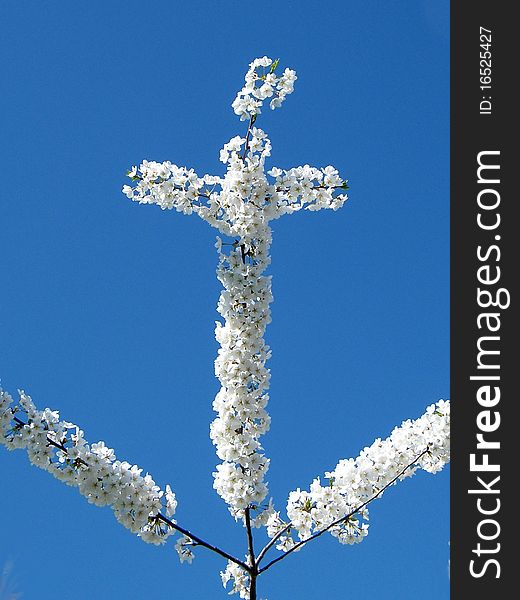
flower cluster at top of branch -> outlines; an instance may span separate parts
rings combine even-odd
[[[142,469],[126,462],[117,461],[113,450],[107,447],[103,441],[89,445],[84,438],[83,432],[76,425],[59,419],[59,413],[47,408],[40,412],[29,397],[21,390],[18,404],[14,406],[12,397],[0,388],[0,442],[10,450],[25,449],[32,464],[45,470],[64,483],[77,487],[79,491],[89,502],[98,506],[110,505],[117,520],[147,543],[162,544],[175,530],[156,516],[163,511],[169,518],[175,513],[177,501],[169,486],[162,492],[149,474],[142,476]]]
[[[246,85],[239,93],[233,105],[253,96],[259,105],[256,112],[248,109],[242,115],[249,115],[249,126],[245,137],[236,136],[226,143],[220,153],[220,160],[228,166],[225,177],[209,175],[200,176],[192,169],[175,165],[169,161],[159,162],[144,160],[139,167],[135,166],[127,173],[136,186],[124,185],[123,192],[128,198],[143,204],[157,204],[163,209],[174,209],[185,214],[196,213],[226,236],[240,236],[255,225],[248,220],[259,217],[265,222],[302,209],[313,210],[328,208],[336,210],[342,206],[347,199],[347,182],[339,177],[337,170],[330,166],[319,169],[307,165],[285,170],[275,167],[266,173],[274,179],[269,181],[265,172],[265,160],[271,154],[271,144],[264,131],[254,126],[263,98],[275,95],[273,102],[283,100],[288,93],[292,92],[296,74],[288,68],[280,78],[274,74],[279,63],[266,57],[253,61],[246,77]],[[256,70],[263,65],[270,66],[269,74],[259,76]],[[255,84],[261,81],[263,85],[258,89]]]
[[[232,105],[235,113],[243,120],[261,115],[261,108],[265,99],[272,98],[270,102],[270,108],[274,109],[280,107],[286,97],[294,91],[294,83],[297,78],[295,71],[287,68],[281,76],[276,76],[276,70],[279,61],[264,57],[256,59],[249,65],[249,69],[245,76],[245,85],[238,93]]]

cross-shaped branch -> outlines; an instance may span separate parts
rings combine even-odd
[[[214,473],[214,488],[227,504],[232,515],[243,522],[247,537],[247,554],[243,561],[177,524],[173,519],[178,501],[168,485],[163,492],[138,466],[115,460],[115,453],[101,442],[89,446],[78,426],[60,420],[57,412],[46,409],[40,412],[22,391],[19,404],[12,407],[12,398],[0,389],[0,441],[9,448],[27,448],[31,462],[78,489],[94,504],[111,506],[118,521],[149,543],[161,544],[175,532],[182,534],[175,545],[181,561],[192,562],[194,546],[202,546],[229,560],[227,567],[221,574],[224,585],[231,581],[233,590],[243,598],[256,599],[256,581],[259,575],[299,548],[328,532],[347,545],[361,541],[368,533],[366,506],[399,480],[412,474],[419,467],[434,473],[449,460],[449,402],[433,404],[419,420],[406,422],[385,440],[378,440],[355,459],[341,460],[333,471],[324,475],[330,482],[323,486],[318,478],[311,484],[309,492],[298,490],[289,493],[286,522],[266,499],[269,490],[264,480],[269,464],[259,439],[269,428],[270,418],[266,411],[270,374],[265,365],[271,353],[263,338],[270,319],[271,278],[264,273],[270,262],[271,220],[305,209],[315,211],[325,208],[336,210],[346,202],[347,183],[331,165],[320,169],[307,165],[284,170],[274,167],[265,173],[265,163],[271,152],[271,143],[264,132],[255,126],[265,100],[270,99],[271,109],[278,108],[293,90],[296,74],[290,68],[277,75],[278,62],[264,57],[251,63],[244,85],[232,105],[236,114],[249,123],[244,137],[233,137],[221,150],[220,159],[226,166],[225,176],[197,175],[193,170],[167,162],[144,162],[127,173],[136,186],[124,186],[123,191],[130,199],[189,214],[195,213],[229,239],[217,238],[216,246],[219,258],[217,276],[223,285],[217,308],[225,323],[217,323],[215,335],[221,346],[214,367],[221,386],[212,405],[218,414],[209,431],[221,462]],[[270,541],[256,555],[252,528],[266,526]],[[274,546],[283,553],[263,567],[261,563]]]

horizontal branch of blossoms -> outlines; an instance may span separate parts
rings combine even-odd
[[[263,169],[266,152],[270,148],[269,141],[262,130],[253,127],[251,145],[244,160],[239,152],[246,143],[246,138],[235,137],[221,149],[220,157],[228,164],[228,171],[225,177],[209,175],[198,176],[193,169],[178,166],[170,162],[143,161],[139,167],[134,166],[127,174],[136,183],[134,187],[127,185],[123,186],[123,193],[130,199],[141,204],[154,204],[165,210],[175,210],[184,214],[196,214],[226,236],[239,236],[242,229],[251,229],[251,224],[246,220],[261,216],[266,222],[302,210],[317,211],[323,209],[339,210],[347,200],[348,182],[341,178],[333,166],[318,168],[305,165],[286,170],[274,167],[266,173],[274,179],[269,181]]]

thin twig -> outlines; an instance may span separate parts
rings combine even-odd
[[[248,129],[246,134],[244,150],[242,158],[242,161],[244,161],[247,154],[247,152],[249,145],[249,140],[251,132],[252,126],[256,120],[256,115],[252,115],[250,118],[250,123],[249,121]]]
[[[248,552],[250,564],[253,569],[255,568],[255,557],[253,543],[253,538],[251,526],[250,507],[245,508],[245,522],[247,535],[248,547]]]
[[[272,546],[277,542],[280,537],[290,529],[292,524],[290,522],[274,536],[259,553],[257,559],[257,565],[259,565],[261,561]]]
[[[157,513],[156,518],[162,521],[172,528],[178,531],[197,543],[198,544],[216,553],[240,566],[248,572],[251,571],[250,567],[245,563],[234,557],[218,547],[210,544],[189,531],[178,525],[160,513]]]

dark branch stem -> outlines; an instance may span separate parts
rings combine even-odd
[[[335,190],[340,189],[348,189],[343,186],[344,185],[334,186],[328,186],[321,184],[320,185],[316,185],[312,186],[313,191],[314,190],[323,189],[328,189],[326,188],[330,187]],[[276,187],[276,192],[282,192],[287,191],[287,187]]]
[[[253,544],[253,537],[252,533],[250,511],[250,507],[245,508],[245,522],[247,535],[248,545],[248,553],[250,564],[253,569],[255,565],[255,556]]]
[[[47,440],[48,444],[57,448],[64,452],[66,454],[68,454],[67,448],[64,445],[57,442],[48,436],[47,435]],[[27,424],[21,420],[17,417],[13,417],[14,421],[21,426],[25,426]],[[82,459],[77,457],[76,462],[77,462],[84,465],[84,466],[88,466],[88,464]]]
[[[242,158],[242,161],[244,161],[247,154],[247,151],[249,146],[249,142],[252,126],[256,120],[256,115],[252,115],[250,118],[250,123],[249,121],[248,129],[246,134],[244,150]]]
[[[66,447],[61,444],[56,442],[47,436],[47,441],[50,445],[55,447],[61,450],[66,454],[68,454],[67,449]],[[87,467],[89,466],[87,462],[80,458],[75,459],[76,462],[83,465]]]
[[[249,573],[250,578],[249,593],[249,600],[256,600],[257,597],[256,592],[256,581],[258,574],[258,570],[254,552],[253,539],[251,524],[250,507],[248,506],[245,510],[245,522],[248,544],[248,562],[250,566]]]
[[[279,538],[291,528],[291,523],[289,523],[274,536],[259,553],[257,559],[257,565],[259,565],[261,561],[272,546],[277,542]]]
[[[258,575],[262,573],[278,562],[282,560],[302,546],[319,537],[336,525],[352,516],[361,510],[385,491],[389,487],[394,483],[411,467],[423,456],[428,452],[428,448],[415,458],[413,462],[404,467],[391,481],[382,488],[373,496],[346,515],[334,521],[327,526],[306,539],[299,542],[285,553],[270,562],[264,567],[258,571]]]
[[[255,573],[250,573],[250,577],[249,596],[249,600],[257,600],[257,574]]]
[[[252,569],[247,564],[234,557],[218,547],[208,543],[201,538],[175,523],[160,513],[158,513],[156,518],[162,521],[172,528],[186,536],[198,544],[237,564],[248,572]]]

